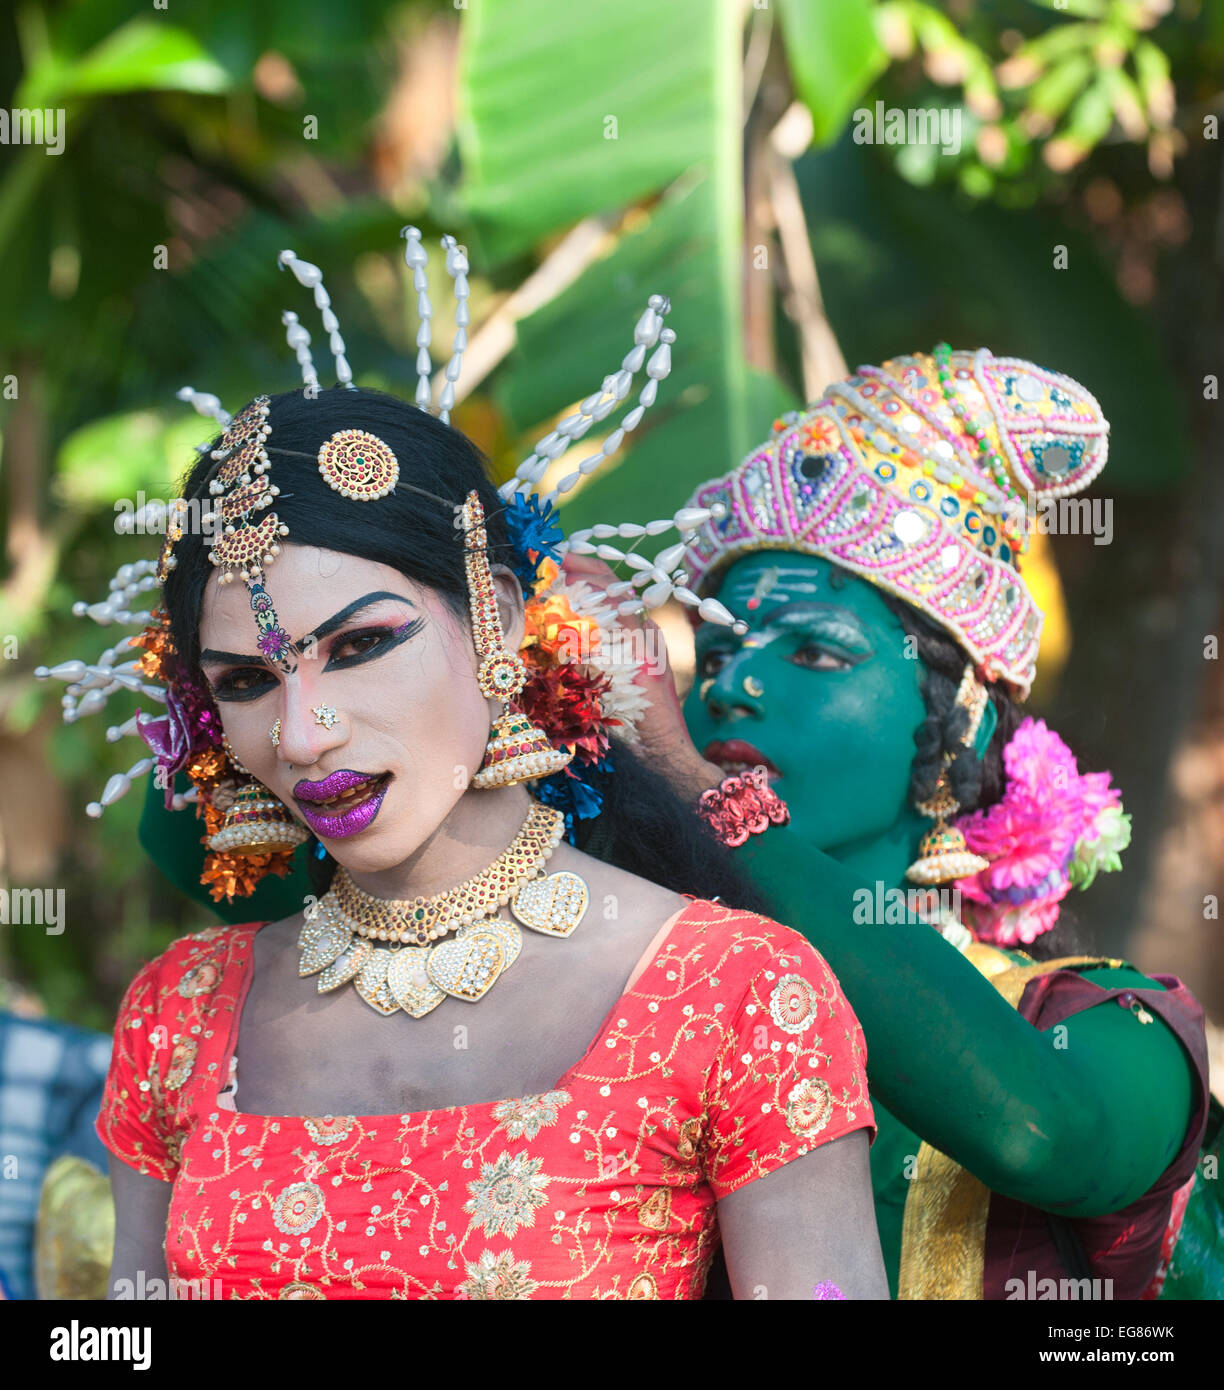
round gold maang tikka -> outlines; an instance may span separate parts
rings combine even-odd
[[[386,443],[370,433],[356,429],[338,431],[322,445],[318,454],[319,472],[332,489],[353,500],[366,501],[376,500],[393,491],[399,475],[399,467],[396,455]]]

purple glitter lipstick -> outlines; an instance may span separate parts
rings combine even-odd
[[[319,838],[345,838],[355,835],[368,828],[378,814],[392,779],[390,774],[369,774],[343,769],[318,782],[302,781],[295,786],[294,796],[308,825]]]

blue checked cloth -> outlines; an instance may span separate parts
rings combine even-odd
[[[111,1037],[49,1020],[22,1018],[0,1011],[0,1282],[8,1299],[35,1298],[32,1255],[35,1220],[43,1177],[51,1163],[65,1153],[86,1159],[107,1172],[107,1153],[92,1128],[99,1109],[111,1051]]]

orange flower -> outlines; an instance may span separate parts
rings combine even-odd
[[[291,872],[293,851],[289,850],[276,853],[240,856],[219,852],[210,852],[206,859],[200,882],[207,887],[213,900],[218,902],[224,896],[229,903],[236,897],[249,897],[262,879],[271,872],[285,878]]]
[[[532,600],[526,608],[526,625],[523,647],[540,647],[553,659],[562,651],[574,657],[585,657],[600,650],[600,628],[597,620],[577,614],[564,594],[554,594],[544,598]],[[544,664],[553,664],[552,659]]]
[[[559,564],[546,556],[540,560],[537,575],[537,580],[532,594],[539,595],[552,584],[561,571]],[[537,552],[531,551],[532,556]]]

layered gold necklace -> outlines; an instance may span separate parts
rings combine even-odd
[[[519,956],[523,939],[516,923],[496,915],[506,905],[522,925],[553,937],[568,937],[582,921],[590,898],[585,880],[568,870],[545,876],[542,868],[564,835],[563,813],[533,800],[527,818],[509,847],[485,870],[441,894],[402,900],[378,899],[360,890],[341,866],[299,935],[300,976],[319,974],[318,992],[328,992],[351,981],[362,998],[385,1017],[403,1011],[419,1019],[449,996],[471,1002],[480,999]],[[453,931],[453,940],[439,940]]]

